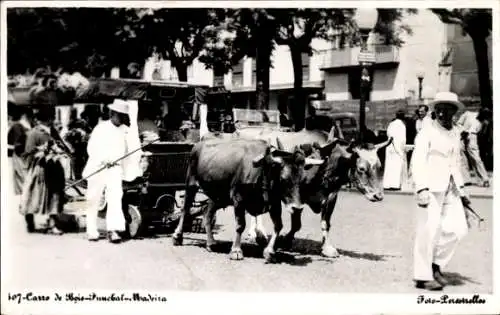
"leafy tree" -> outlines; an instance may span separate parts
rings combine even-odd
[[[8,74],[32,73],[39,68],[48,68],[52,71],[61,68],[65,71],[73,72],[77,71],[87,76],[100,77],[108,73],[114,65],[137,60],[137,52],[115,35],[126,24],[129,10],[123,9],[81,8],[16,8],[7,10],[8,43]]]
[[[490,67],[488,57],[488,46],[487,39],[490,35],[492,30],[492,9],[468,9],[431,9],[440,19],[443,23],[460,25],[464,33],[470,36],[472,40],[475,53],[478,72],[478,77],[481,100],[481,106],[488,108],[492,108],[492,89],[490,79]]]
[[[353,16],[356,9],[275,9],[270,12],[276,17],[278,28],[275,41],[280,45],[288,45],[290,50],[294,73],[294,102],[291,109],[296,131],[303,130],[306,100],[303,88],[303,76],[302,53],[313,54],[311,43],[314,38],[319,38],[331,41],[335,36],[340,36],[340,46],[352,46],[360,44],[360,37]],[[373,31],[383,35],[387,44],[400,46],[403,42],[400,35],[404,32],[411,33],[411,29],[406,24],[400,23],[398,27],[395,22],[401,22],[405,12],[412,14],[416,13],[416,9],[378,9],[378,21]]]
[[[170,60],[172,66],[176,68],[179,81],[187,81],[187,68],[199,55],[204,46],[205,41],[203,36],[203,32],[207,26],[214,24],[217,15],[212,13],[213,10],[198,8],[167,9],[163,8],[159,9],[132,9],[131,14],[128,18],[128,22],[118,34],[123,41],[128,43],[135,48],[144,59],[145,59],[156,53],[165,60]]]
[[[306,98],[303,89],[303,66],[302,55],[305,53],[311,56],[313,52],[311,43],[314,38],[330,39],[332,29],[340,29],[350,24],[350,17],[353,11],[352,9],[275,9],[271,12],[276,18],[278,27],[275,39],[278,45],[287,45],[290,50],[294,74],[294,101],[290,109],[295,126],[296,131],[303,129],[305,120],[305,114]]]
[[[270,77],[269,70],[272,65],[271,56],[273,50],[275,46],[274,37],[275,21],[274,17],[270,14],[268,9],[257,8],[253,9],[246,8],[236,10],[230,9],[218,12],[218,22],[212,25],[205,30],[206,45],[201,53],[200,60],[206,64],[207,68],[212,68],[216,74],[226,73],[245,56],[256,59],[256,109],[267,108],[269,103],[269,91]]]

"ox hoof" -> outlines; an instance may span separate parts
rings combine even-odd
[[[183,242],[183,237],[180,235],[174,235],[172,238],[173,247],[174,246],[182,246]]]
[[[267,248],[266,248],[263,253],[264,258],[266,263],[275,263],[276,261],[276,254],[274,250]]]
[[[258,245],[258,246],[263,247],[267,246],[268,240],[265,234],[258,230],[255,236],[255,240]]]
[[[206,250],[209,252],[214,252],[215,246],[215,244],[208,244],[207,242],[206,246]]]
[[[230,253],[230,260],[243,260],[244,256],[243,257],[243,253],[241,249],[232,249]]]
[[[323,247],[322,250],[321,254],[326,257],[331,258],[336,258],[340,256],[340,255],[337,250],[337,249],[331,246],[327,246],[329,247]]]

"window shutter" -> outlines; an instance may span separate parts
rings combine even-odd
[[[240,60],[234,67],[233,65],[232,78],[232,84],[234,87],[243,86],[243,60]]]

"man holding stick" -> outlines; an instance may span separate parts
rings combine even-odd
[[[87,212],[86,225],[87,236],[90,241],[97,241],[99,238],[99,233],[97,227],[97,220],[99,207],[103,193],[104,191],[107,205],[106,222],[106,226],[108,233],[108,238],[110,242],[117,243],[121,241],[119,233],[125,231],[126,224],[122,208],[122,198],[123,194],[122,183],[126,176],[127,170],[127,163],[122,158],[128,154],[127,138],[128,126],[130,125],[129,110],[129,103],[123,100],[116,100],[108,106],[110,113],[110,119],[97,124],[90,137],[87,148],[89,158],[82,174],[84,178],[88,178],[87,200],[88,204]],[[102,167],[106,167],[103,170],[99,171]]]
[[[436,114],[436,119],[430,123],[417,134],[413,155],[412,170],[417,196],[418,205],[417,212],[417,225],[414,252],[414,278],[417,288],[435,291],[441,290],[448,282],[441,270],[451,259],[458,243],[468,232],[467,220],[464,206],[469,206],[470,202],[465,193],[463,180],[460,170],[460,131],[453,124],[452,118],[464,105],[459,101],[456,94],[449,92],[440,92],[429,105]]]

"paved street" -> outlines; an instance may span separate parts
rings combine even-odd
[[[342,255],[336,259],[329,259],[319,256],[320,246],[319,218],[307,209],[303,216],[303,229],[297,235],[297,239],[293,251],[279,254],[281,264],[265,264],[257,247],[247,240],[243,248],[246,258],[242,261],[229,261],[228,254],[234,226],[233,216],[230,211],[219,211],[217,223],[219,227],[216,237],[220,244],[218,253],[209,253],[203,248],[205,234],[187,234],[184,247],[172,247],[170,236],[162,236],[152,239],[132,240],[119,245],[114,245],[104,241],[89,243],[83,233],[67,234],[62,237],[36,234],[30,236],[25,232],[22,219],[13,208],[10,217],[8,230],[3,230],[11,236],[1,245],[9,247],[9,255],[4,257],[11,270],[3,274],[3,281],[10,283],[12,288],[110,289],[191,290],[200,291],[211,290],[234,291],[307,291],[312,292],[403,293],[417,292],[411,284],[412,243],[414,231],[413,196],[387,195],[383,203],[370,203],[357,193],[344,192],[340,196],[333,223],[333,238]],[[454,293],[463,292],[492,293],[492,199],[473,199],[473,205],[487,219],[483,229],[473,229],[461,245],[446,272],[456,280],[456,286],[446,287],[446,292]],[[266,216],[265,223],[270,233],[270,221]],[[289,228],[289,218],[285,222],[285,229]]]

